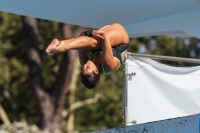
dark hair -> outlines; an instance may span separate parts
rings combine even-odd
[[[82,84],[88,88],[88,89],[92,89],[96,87],[98,82],[100,79],[100,74],[95,74],[97,73],[93,72],[89,75],[85,75],[81,73],[81,80]]]

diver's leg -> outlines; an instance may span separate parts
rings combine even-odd
[[[79,36],[81,37],[71,39],[69,40],[65,40],[59,41],[56,39],[54,39],[50,45],[46,50],[47,54],[51,54],[50,55],[55,53],[62,52],[72,49],[78,50],[81,49],[89,49],[94,48],[94,50],[97,46],[98,42],[94,38],[85,36]]]
[[[57,39],[53,39],[53,40],[46,49],[46,53],[50,55],[54,53],[51,52],[59,45],[60,45],[60,42],[62,42]],[[70,39],[64,41],[67,42],[74,40],[74,38]]]
[[[111,47],[113,47],[117,46],[121,44],[127,44],[129,42],[129,38],[127,33],[123,26],[122,25],[118,23],[113,23],[115,24],[105,26],[101,28],[98,30],[93,30],[93,37],[96,37],[94,38],[98,37],[98,31],[102,31],[106,33],[110,41]]]
[[[116,23],[114,24],[113,24],[103,29],[102,31],[106,32],[107,35],[110,41],[112,47],[118,46],[120,44],[127,44],[129,42],[129,38],[127,33],[123,26],[121,24],[117,23]]]

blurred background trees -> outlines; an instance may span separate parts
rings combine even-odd
[[[7,113],[5,114],[11,123],[23,121],[31,125],[35,124],[42,128],[55,129],[61,130],[64,132],[69,132],[78,131],[78,132],[99,130],[122,126],[122,90],[123,68],[111,75],[102,76],[98,87],[93,90],[86,89],[81,83],[79,79],[80,68],[77,57],[76,51],[69,51],[51,56],[46,55],[41,49],[45,49],[54,38],[65,39],[78,36],[78,34],[86,28],[78,26],[38,19],[0,12],[0,96],[0,102],[2,109]],[[164,36],[151,36],[153,37],[136,38],[130,39],[130,46],[128,51],[145,54],[151,54],[182,57],[195,58],[200,58],[200,40],[195,38],[174,37]],[[170,62],[165,61],[164,63],[175,66],[192,65],[197,65],[195,64],[185,64],[177,62]],[[1,116],[0,124],[4,124],[5,122]]]

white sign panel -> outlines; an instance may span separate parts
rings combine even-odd
[[[196,114],[200,113],[200,66],[194,67],[174,67],[161,64],[153,60],[149,59],[140,58],[136,59],[132,57],[128,57],[125,62],[125,70],[123,102],[124,119],[125,125],[132,125],[133,120],[137,124],[150,122],[179,117]],[[132,73],[136,74],[133,77]]]

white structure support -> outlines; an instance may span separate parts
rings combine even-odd
[[[200,85],[199,81],[200,77],[200,66],[190,67],[174,67],[159,63],[159,62],[149,59],[150,58],[162,59],[174,61],[185,61],[190,62],[189,58],[182,58],[162,56],[148,55],[144,55],[131,53],[127,53],[125,59],[123,96],[123,125],[133,125],[133,122],[139,124],[156,121],[186,116],[200,113],[200,102],[199,98],[200,90]],[[191,60],[194,63],[199,63],[199,60]]]

